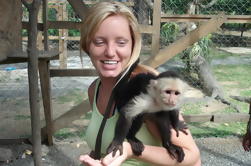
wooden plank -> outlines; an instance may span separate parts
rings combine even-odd
[[[81,20],[85,20],[84,19],[87,13],[88,9],[88,8],[82,0],[68,0],[69,3],[72,7],[75,13],[78,14],[81,19]]]
[[[21,144],[25,143],[30,144],[30,142],[28,138],[20,138],[16,139],[0,139],[0,145],[10,145],[17,144]]]
[[[190,122],[197,122],[201,123],[206,122],[225,123],[236,122],[248,122],[249,118],[249,114],[247,113],[221,113],[217,114],[209,114],[191,115],[183,115],[185,121],[189,123]]]
[[[49,50],[48,43],[48,0],[43,0],[43,38],[44,46],[44,50],[47,51]]]
[[[67,68],[67,44],[68,30],[66,29],[59,29],[59,37],[58,35],[59,43],[59,49],[60,53],[59,56],[59,60],[60,68]],[[65,15],[67,14],[66,9],[66,4],[61,4],[63,5],[60,5],[57,11],[57,18],[58,20],[62,20],[65,21],[65,19],[69,16]]]
[[[98,2],[100,1],[96,0],[92,1],[94,0],[83,0],[84,3],[88,5],[93,5],[97,3]],[[53,3],[60,3],[61,4],[66,2],[68,0],[51,0],[48,2]],[[130,2],[121,2],[128,6],[134,6],[134,2],[132,1],[128,1]]]
[[[51,89],[50,78],[49,61],[45,60],[40,60],[39,63],[39,72],[41,89],[43,102],[44,112],[46,124],[46,128],[47,142],[49,146],[53,145],[53,135],[52,131],[53,131],[52,115],[51,96]]]
[[[218,16],[213,18],[208,21],[203,23],[196,29],[192,31],[185,36],[173,43],[163,49],[159,51],[159,53],[155,56],[150,57],[149,59],[144,62],[143,63],[152,67],[155,68],[163,64],[170,59],[196,42],[201,38],[205,36],[210,33],[217,31],[218,28],[226,21],[226,17],[224,15],[220,15]]]
[[[58,130],[69,126],[73,121],[78,119],[83,115],[86,113],[91,110],[91,109],[88,98],[78,105],[74,107],[64,114],[59,117],[53,121],[53,125],[54,127],[52,132],[54,133]],[[46,129],[44,126],[41,130],[42,139],[45,139],[46,137]]]
[[[185,121],[188,122],[210,122],[212,119],[213,115],[211,114],[206,114],[202,115],[183,115]]]
[[[153,6],[153,25],[152,42],[152,46],[151,44],[152,53],[151,51],[152,56],[157,54],[159,51],[160,45],[159,40],[160,42],[160,27],[161,11],[161,1],[159,0],[155,0]]]
[[[82,22],[63,21],[48,21],[48,29],[80,29],[80,28],[82,24]],[[145,25],[139,24],[141,33],[153,33],[153,27],[149,25]],[[28,23],[26,22],[22,22],[22,27],[23,29],[27,29],[28,25]],[[42,31],[43,29],[43,25],[42,23],[38,23],[38,29]]]
[[[4,64],[17,63],[27,62],[28,60],[28,56],[26,52],[15,52],[7,57],[9,58],[5,60],[0,62],[0,64]],[[59,51],[57,50],[52,50],[50,51],[39,51],[39,53],[38,58],[41,59],[51,60],[58,59]]]
[[[214,118],[214,122],[219,123],[235,122],[248,122],[249,118],[250,115],[246,113],[227,113],[225,114],[215,114],[213,120]]]
[[[50,77],[66,77],[81,76],[97,76],[97,73],[95,69],[50,69]]]
[[[187,14],[181,15],[174,15],[162,14],[161,17],[161,22],[196,22],[207,21],[216,16],[217,15],[191,15]],[[226,23],[251,23],[251,16],[249,15],[226,15],[227,21],[226,19]]]

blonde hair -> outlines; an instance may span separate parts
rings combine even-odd
[[[133,42],[133,48],[131,57],[128,63],[125,67],[125,69],[128,69],[123,73],[126,73],[129,68],[130,68],[132,64],[134,64],[139,57],[141,48],[141,35],[139,30],[139,26],[136,18],[132,12],[128,7],[121,3],[117,2],[101,2],[97,3],[88,10],[88,12],[87,16],[83,22],[81,29],[81,47],[88,55],[89,53],[89,48],[91,41],[92,40],[100,25],[105,19],[112,15],[120,15],[124,17],[128,20]]]

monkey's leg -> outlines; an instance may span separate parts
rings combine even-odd
[[[132,125],[127,136],[127,139],[128,141],[131,145],[133,153],[138,156],[141,155],[144,149],[144,146],[142,142],[138,139],[136,137],[137,132],[138,132],[142,125],[143,121],[143,115],[139,115],[133,120]]]
[[[178,162],[184,161],[183,160],[185,155],[183,150],[182,148],[178,146],[173,144],[171,141],[171,123],[168,114],[162,114],[162,115],[157,117],[156,119],[156,123],[160,133],[162,141],[163,147],[165,147],[168,152],[172,158],[176,158]]]
[[[173,127],[176,132],[176,136],[178,137],[179,135],[179,131],[181,131],[185,134],[187,135],[188,134],[186,130],[187,128],[188,130],[188,128],[185,122],[184,121],[180,121],[179,118],[179,110],[173,110],[169,112],[166,112],[169,114],[171,123]]]
[[[121,113],[116,124],[115,129],[115,134],[113,140],[107,149],[107,153],[109,153],[113,152],[113,158],[118,150],[119,150],[121,156],[123,153],[123,146],[122,146],[124,139],[125,139],[128,132],[130,128],[132,123],[132,119],[127,119],[123,113]]]

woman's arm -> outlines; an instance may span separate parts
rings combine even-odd
[[[179,133],[179,137],[176,137],[176,133],[173,129],[172,131],[172,135],[171,139],[172,143],[179,146],[183,148],[185,154],[185,158],[184,159],[181,163],[177,162],[177,160],[172,158],[169,154],[164,147],[145,145],[145,148],[141,156],[134,156],[131,149],[130,144],[125,142],[123,145],[124,149],[124,152],[122,156],[116,155],[113,159],[111,155],[112,154],[107,155],[103,160],[102,163],[105,165],[114,166],[112,165],[117,166],[121,164],[122,162],[128,158],[134,158],[145,161],[146,162],[152,163],[154,165],[176,166],[199,166],[201,165],[200,154],[199,150],[193,139],[191,134],[189,130],[187,130],[188,135],[186,135],[182,132]],[[147,121],[147,125],[152,134],[156,137],[159,137],[159,134],[157,132],[156,126],[152,123]],[[183,120],[183,116],[180,116],[180,119]]]

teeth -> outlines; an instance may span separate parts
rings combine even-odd
[[[106,60],[102,62],[105,64],[117,64],[117,61]]]

